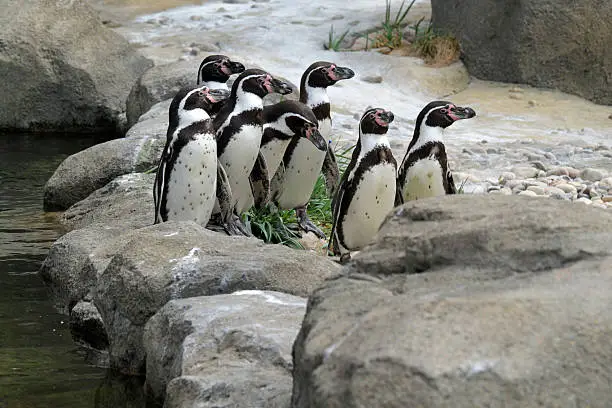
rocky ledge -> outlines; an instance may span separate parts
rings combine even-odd
[[[612,320],[606,318],[612,290],[612,212],[592,206],[576,206],[567,201],[549,200],[547,206],[534,205],[536,197],[467,194],[409,203],[392,211],[375,241],[343,268],[317,254],[264,243],[253,238],[227,237],[191,223],[170,222],[152,226],[151,174],[129,174],[118,178],[69,209],[61,219],[71,231],[56,242],[40,270],[58,307],[69,315],[73,334],[78,341],[107,351],[111,367],[129,375],[145,375],[148,398],[169,407],[234,407],[389,406],[471,407],[478,404],[496,406],[501,395],[510,406],[563,405],[562,401],[590,402],[591,406],[604,406],[609,391],[604,370],[612,361],[603,347],[612,328]]]

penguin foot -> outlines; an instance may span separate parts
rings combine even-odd
[[[339,262],[340,264],[344,264],[348,263],[351,259],[351,255],[349,251],[348,253],[342,254],[340,257]]]
[[[321,239],[325,239],[326,235],[310,220],[307,214],[305,207],[299,207],[295,209],[299,227],[306,232],[312,232]]]
[[[241,235],[245,236],[250,237],[252,236],[252,232],[247,227],[238,216],[234,215],[227,222],[223,223],[223,228],[228,235]]]

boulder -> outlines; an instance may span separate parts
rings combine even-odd
[[[455,0],[432,0],[432,22],[435,30],[452,34],[459,40],[462,50],[462,57],[470,73],[479,78],[488,80],[528,84],[539,87],[556,88],[566,92],[578,95],[600,104],[612,104],[612,49],[608,46],[612,41],[612,33],[609,23],[612,19],[612,8],[608,2],[597,0],[547,0],[512,2],[500,0],[489,0],[474,2]]]
[[[608,347],[612,326],[612,316],[608,313],[612,300],[612,213],[556,200],[541,201],[517,196],[455,196],[414,201],[396,209],[383,224],[375,242],[354,257],[339,278],[328,282],[311,296],[302,328],[294,345],[294,383],[291,407],[397,407],[416,406],[460,408],[465,407],[607,406],[609,402],[608,366],[612,363],[612,353]]]
[[[70,330],[73,339],[76,343],[99,350],[106,350],[108,347],[108,340],[102,319],[96,307],[91,302],[85,301],[81,301],[74,306],[70,312],[70,318],[69,322]]]
[[[139,54],[122,36],[103,26],[97,15],[84,0],[60,1],[45,0],[24,2],[16,0],[5,0],[3,4],[0,20],[0,75],[3,79],[0,88],[3,98],[0,107],[0,128],[14,130],[71,132],[95,131],[121,135],[126,131],[125,102],[130,89],[136,81],[153,63]]]
[[[131,173],[116,178],[105,186],[95,191],[83,200],[78,202],[73,205],[61,215],[60,221],[66,229],[71,230],[97,225],[122,229],[135,229],[153,224],[154,218],[153,186],[156,174]]]
[[[56,170],[44,187],[44,207],[46,211],[61,211],[84,199],[96,190],[103,187],[112,180],[119,176],[133,172],[141,172],[153,169],[157,166],[166,141],[169,101],[164,101],[155,106],[150,114],[145,117],[130,129],[125,138],[117,139],[96,145],[67,157]]]
[[[233,237],[213,232],[191,222],[168,222],[130,231],[116,238],[121,244],[104,271],[98,278],[93,300],[104,320],[110,343],[110,363],[112,368],[127,374],[143,374],[145,363],[145,354],[142,341],[142,335],[146,321],[170,300],[198,296],[226,294],[239,290],[274,290],[302,297],[307,296],[327,278],[332,276],[339,270],[336,263],[307,251],[297,251],[281,245],[268,245],[255,238]]]
[[[306,299],[282,293],[267,291],[239,291],[228,295],[206,296],[170,301],[151,318],[146,325],[143,338],[146,352],[146,384],[148,393],[162,403],[168,388],[165,408],[189,406],[208,407],[228,406],[249,408],[262,407],[288,407],[291,394],[291,348],[300,327],[306,307]]]

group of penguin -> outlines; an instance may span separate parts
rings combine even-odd
[[[324,175],[327,192],[332,197],[333,223],[329,247],[335,255],[340,255],[340,263],[349,260],[351,251],[357,251],[371,242],[387,214],[396,206],[408,200],[457,193],[447,161],[443,137],[444,130],[456,121],[475,117],[475,110],[445,101],[434,101],[425,106],[417,117],[413,136],[399,170],[386,134],[395,115],[382,108],[367,108],[359,121],[359,136],[349,164],[341,178],[330,139],[332,129],[331,108],[327,88],[342,80],[354,78],[353,70],[330,62],[318,61],[310,65],[301,76],[299,101],[287,100],[264,107],[264,97],[274,92],[285,96],[293,91],[289,84],[260,69],[250,69],[224,55],[210,55],[199,66],[196,85],[183,87],[171,101],[166,143],[159,162],[154,185],[155,223],[171,220],[193,221],[214,230],[222,230],[231,235],[251,235],[239,216],[254,206],[259,208],[273,202],[279,209],[295,209],[299,227],[322,238],[326,235],[308,218],[306,208],[319,175]],[[238,75],[229,90],[227,82],[232,75]]]

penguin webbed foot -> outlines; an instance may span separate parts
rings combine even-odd
[[[295,209],[299,227],[306,232],[312,232],[321,239],[325,239],[326,235],[310,220],[307,214],[305,207],[299,207]]]
[[[347,263],[351,260],[351,256],[350,252],[349,252],[342,254],[339,259],[338,263],[342,264],[346,264]]]
[[[226,233],[231,236],[240,235],[250,237],[252,236],[252,232],[250,230],[242,221],[237,215],[233,214],[229,219],[224,222],[222,226]]]

